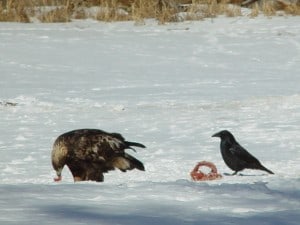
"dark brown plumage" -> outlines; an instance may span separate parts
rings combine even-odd
[[[57,177],[55,181],[61,181],[61,173],[65,165],[69,168],[75,181],[83,181],[90,180],[100,182],[104,180],[103,172],[105,173],[116,168],[124,172],[128,170],[136,169],[144,171],[144,164],[124,151],[129,148],[134,150],[132,146],[144,148],[146,147],[140,143],[130,142],[126,141],[120,133],[108,133],[104,131],[96,129],[79,129],[62,134],[54,142],[52,153],[52,166],[56,171]]]

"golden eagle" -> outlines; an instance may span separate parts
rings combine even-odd
[[[132,146],[144,148],[146,147],[144,145],[139,143],[126,141],[122,135],[118,133],[110,133],[96,129],[81,129],[68,132],[61,135],[54,142],[52,153],[52,165],[58,177],[53,180],[60,181],[61,179],[61,173],[65,164],[69,168],[75,181],[83,181],[90,180],[100,182],[104,180],[103,172],[105,173],[116,168],[124,172],[128,170],[136,169],[144,171],[145,169],[143,163],[125,152],[125,149],[133,149]]]

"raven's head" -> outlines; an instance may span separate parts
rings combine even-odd
[[[214,135],[211,136],[213,137],[219,137],[224,140],[225,139],[235,140],[233,135],[227,130],[223,130],[219,132],[214,134]]]

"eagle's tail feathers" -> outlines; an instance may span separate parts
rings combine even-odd
[[[125,141],[126,145],[129,147],[133,146],[142,148],[146,148],[147,147],[143,145],[143,144],[135,142],[131,142]]]
[[[124,172],[125,172],[128,170],[136,169],[144,171],[145,169],[143,163],[138,160],[132,156],[128,154],[123,155],[125,156],[120,156],[115,158],[113,161],[113,165],[114,167],[119,169]]]

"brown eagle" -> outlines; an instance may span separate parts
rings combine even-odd
[[[96,129],[81,129],[68,132],[61,135],[54,142],[52,153],[52,165],[58,177],[53,180],[57,181],[61,181],[61,173],[65,165],[67,165],[71,172],[75,181],[83,181],[90,180],[100,182],[104,180],[103,173],[105,173],[116,168],[124,172],[128,170],[136,169],[144,171],[145,169],[143,163],[125,152],[125,149],[131,149],[135,151],[132,146],[144,148],[146,147],[144,145],[139,143],[126,141],[120,133],[110,133]]]

